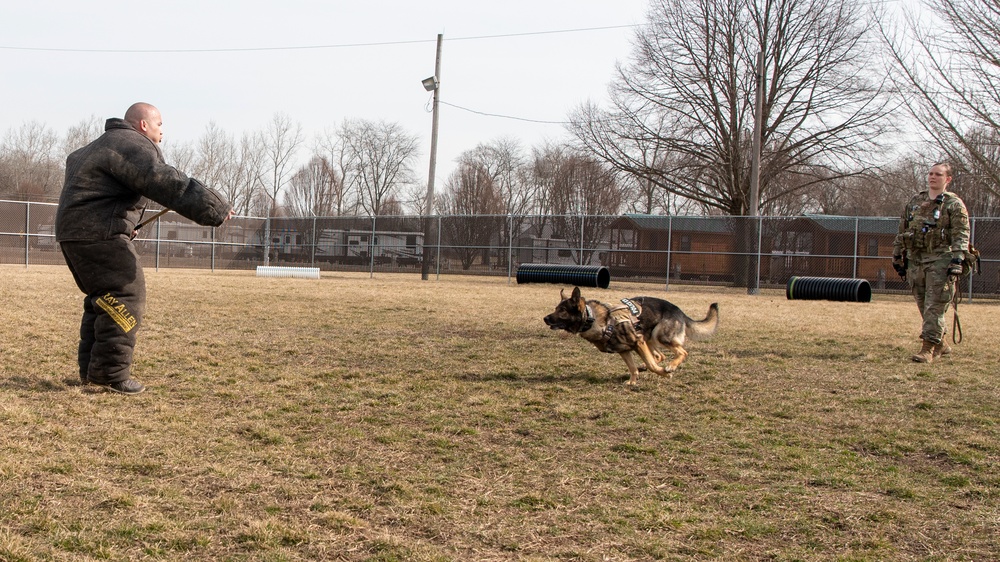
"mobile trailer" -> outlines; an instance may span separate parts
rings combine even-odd
[[[363,266],[368,264],[407,266],[419,264],[422,258],[423,233],[404,231],[379,231],[344,229],[319,229],[313,245],[310,231],[302,232],[293,228],[270,229],[270,257],[277,261],[308,263],[312,262]],[[255,235],[253,246],[259,248],[259,255],[263,258],[263,244],[258,243],[264,236],[261,228]]]

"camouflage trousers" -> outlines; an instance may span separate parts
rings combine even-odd
[[[949,266],[950,258],[944,258],[931,262],[911,264],[907,271],[907,278],[917,305],[921,312],[922,320],[921,339],[937,344],[941,342],[946,332],[945,316],[956,290],[956,283],[954,279],[950,279],[947,272]]]
[[[85,295],[83,305],[78,352],[78,362],[81,376],[86,376],[93,382],[104,384],[124,381],[130,378],[136,335],[145,309],[146,293],[144,277],[139,257],[130,241],[124,238],[115,238],[110,240],[87,242],[64,242],[60,244],[64,257],[78,287]]]

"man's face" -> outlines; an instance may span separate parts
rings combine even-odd
[[[948,175],[947,168],[942,165],[936,165],[930,169],[928,176],[928,186],[931,191],[943,191],[951,181],[952,177]]]
[[[160,143],[163,137],[162,128],[162,119],[160,113],[154,110],[141,122],[141,131],[144,135],[155,143]]]

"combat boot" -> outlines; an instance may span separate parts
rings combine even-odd
[[[934,346],[933,351],[933,357],[936,359],[942,356],[951,354],[952,350],[951,346],[943,340]]]
[[[146,390],[146,387],[141,383],[134,379],[130,378],[123,381],[108,383],[100,383],[94,382],[95,385],[106,388],[112,392],[120,394],[131,395],[139,394]]]
[[[921,351],[911,357],[914,362],[925,363],[931,363],[935,356],[933,353],[936,344],[927,340],[922,340],[922,346]]]

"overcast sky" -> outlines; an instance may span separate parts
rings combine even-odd
[[[462,151],[503,136],[518,138],[525,147],[566,135],[562,126],[529,121],[565,121],[568,112],[587,99],[603,102],[617,62],[628,59],[635,25],[643,23],[648,0],[507,0],[503,2],[468,0],[238,1],[176,0],[154,3],[123,1],[4,1],[0,6],[0,135],[31,121],[42,122],[60,135],[85,118],[120,117],[132,101],[148,101],[162,109],[166,144],[195,142],[211,121],[237,138],[244,132],[262,129],[278,111],[302,125],[310,145],[314,136],[350,117],[397,122],[421,140],[422,154],[414,169],[424,183],[428,172],[431,125],[431,95],[422,88],[420,80],[433,75],[437,34],[444,34],[437,178],[439,187],[454,168],[453,161]]]

